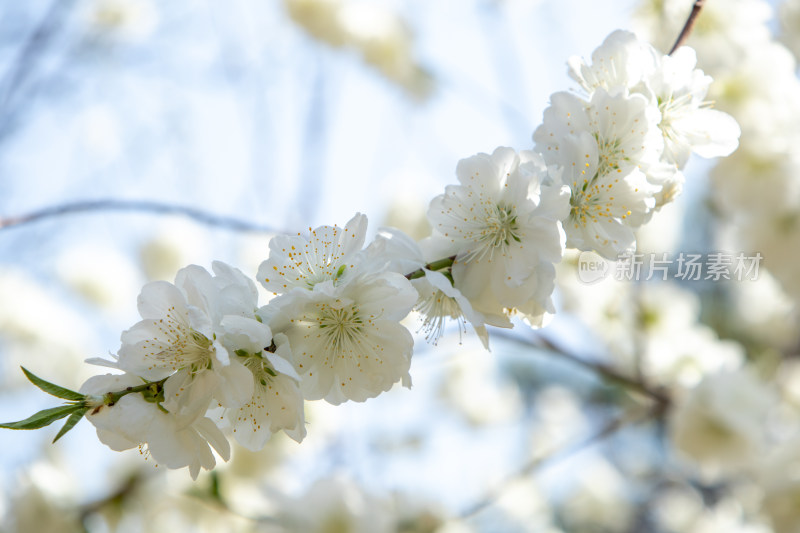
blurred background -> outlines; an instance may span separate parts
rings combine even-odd
[[[800,532],[800,378],[796,301],[800,296],[800,97],[794,55],[800,48],[800,1],[708,0],[692,38],[701,67],[717,80],[708,98],[741,121],[741,149],[724,161],[690,160],[683,196],[639,232],[640,252],[760,252],[765,259],[757,281],[720,283],[579,282],[574,253],[559,266],[556,319],[544,330],[491,331],[491,353],[454,325],[436,347],[416,335],[412,390],[398,388],[364,404],[308,404],[308,437],[300,446],[279,433],[258,455],[235,447],[232,460],[192,483],[187,471],[165,472],[134,450],[118,454],[101,445],[86,421],[53,446],[56,429],[0,433],[0,531],[139,531],[456,532],[748,532]],[[454,180],[457,160],[504,145],[527,150],[551,93],[577,87],[566,75],[567,58],[587,56],[616,28],[634,29],[666,53],[687,17],[692,1],[484,0],[179,0],[34,0],[0,3],[0,420],[12,422],[53,404],[25,380],[18,366],[72,389],[99,371],[82,360],[117,351],[120,332],[138,321],[135,298],[148,280],[173,280],[178,268],[223,259],[252,276],[267,255],[270,236],[325,224],[342,225],[358,211],[369,216],[371,233],[383,224],[398,227],[418,239],[427,235],[426,204]]]

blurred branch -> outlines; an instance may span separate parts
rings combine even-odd
[[[662,410],[669,405],[671,401],[667,392],[661,388],[656,388],[645,383],[643,379],[639,379],[625,375],[616,369],[603,363],[588,361],[573,354],[558,346],[549,339],[540,334],[534,339],[525,338],[502,329],[496,329],[492,334],[523,344],[541,349],[546,353],[552,354],[571,363],[584,367],[594,373],[602,379],[616,384],[643,395],[655,401]]]
[[[685,43],[692,31],[696,22],[696,20],[706,0],[696,0],[693,5],[690,14],[675,43],[667,55],[672,55],[677,49]]]
[[[0,118],[6,119],[11,109],[17,107],[12,105],[12,101],[18,90],[24,83],[32,70],[36,66],[38,58],[56,33],[74,4],[74,0],[53,0],[44,16],[25,42],[21,47],[16,57],[0,85],[3,91],[0,101]],[[0,131],[4,131],[9,127],[8,120],[3,120],[0,124]]]
[[[143,485],[148,476],[141,472],[136,472],[131,475],[119,488],[101,499],[89,503],[79,508],[80,518],[80,523],[85,525],[88,518],[93,515],[103,511],[111,505],[120,511],[128,499]]]
[[[99,212],[120,212],[124,211],[165,215],[180,215],[209,226],[225,229],[232,231],[274,233],[288,233],[269,226],[231,217],[217,215],[198,209],[190,207],[144,200],[119,200],[107,199],[98,200],[81,201],[56,205],[14,217],[0,217],[0,230],[11,228],[72,214]]]
[[[550,466],[571,457],[592,445],[601,442],[626,426],[645,421],[658,415],[659,409],[657,406],[636,414],[627,413],[611,419],[599,429],[584,439],[570,446],[557,450],[552,454],[533,458],[516,472],[505,478],[499,485],[480,500],[465,509],[458,516],[462,519],[467,519],[477,514],[499,500],[506,488],[514,482],[524,478],[545,467]]]

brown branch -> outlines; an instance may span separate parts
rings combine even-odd
[[[696,0],[693,6],[688,18],[675,43],[667,55],[672,55],[677,49],[685,43],[693,29],[697,18],[706,0]]]
[[[556,345],[552,341],[540,334],[534,339],[525,338],[501,329],[492,331],[492,335],[498,335],[513,341],[540,348],[547,353],[553,354],[566,361],[584,367],[597,375],[602,379],[609,381],[650,398],[663,409],[670,405],[671,399],[665,390],[648,385],[644,381],[624,374],[609,365],[596,362],[588,361],[575,355]]]
[[[113,212],[125,211],[156,214],[178,215],[186,217],[205,225],[226,229],[232,231],[274,233],[285,233],[268,226],[226,216],[215,215],[195,208],[144,200],[121,200],[108,199],[104,200],[96,200],[80,201],[52,206],[15,217],[0,217],[0,230],[12,228],[70,214],[108,211]]]

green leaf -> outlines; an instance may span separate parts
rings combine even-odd
[[[85,408],[79,404],[71,404],[43,410],[22,421],[0,424],[0,428],[23,430],[39,429],[48,425],[55,421],[65,417],[72,413]]]
[[[73,412],[66,421],[64,425],[55,437],[52,442],[54,443],[70,430],[82,419],[85,414],[89,409],[88,407],[85,407]]]
[[[85,399],[85,395],[79,393],[59,386],[44,380],[35,375],[22,366],[21,368],[26,376],[32,383],[45,392],[56,397],[69,400],[78,401]]]

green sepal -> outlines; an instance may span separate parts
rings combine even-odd
[[[45,392],[56,397],[68,400],[77,401],[81,401],[85,399],[85,395],[65,388],[46,381],[30,372],[25,367],[20,367],[25,375],[32,383]]]
[[[148,387],[141,391],[140,391],[144,400],[150,403],[155,403],[159,404],[165,400],[163,385],[158,382],[149,383]]]
[[[85,414],[89,409],[88,407],[84,407],[79,410],[74,411],[67,419],[64,425],[55,437],[52,442],[54,443],[57,441],[70,430],[82,419]]]
[[[27,430],[38,429],[46,426],[79,410],[86,409],[80,404],[70,404],[43,410],[22,421],[0,424],[0,428],[20,430]]]

